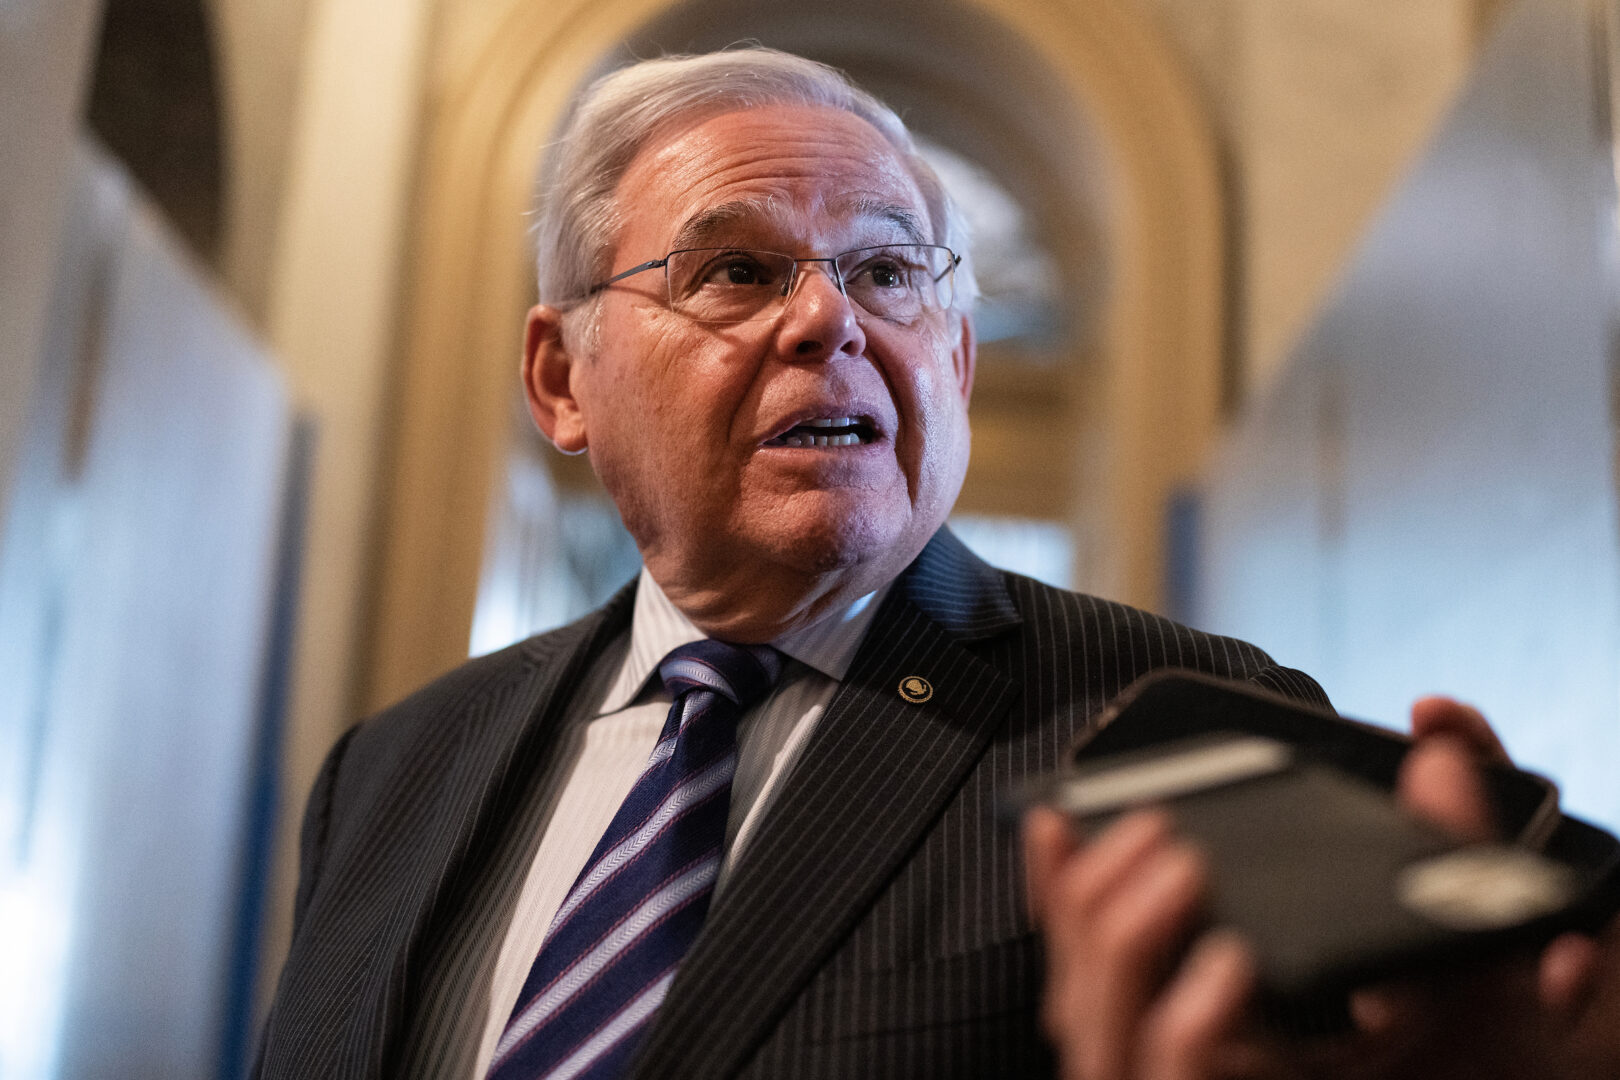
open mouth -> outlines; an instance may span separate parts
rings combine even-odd
[[[766,441],[763,445],[773,447],[835,447],[861,445],[873,442],[877,437],[875,426],[864,417],[827,417],[806,419],[779,435]]]

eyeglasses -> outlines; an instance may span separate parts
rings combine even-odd
[[[830,257],[798,258],[774,252],[732,248],[683,249],[631,268],[590,287],[589,296],[629,277],[661,267],[665,270],[669,306],[675,312],[702,324],[730,324],[773,319],[784,309],[795,288],[803,263],[825,263],[838,290],[871,316],[907,323],[926,313],[948,309],[953,299],[954,271],[961,259],[948,248],[936,245],[900,244],[859,248]]]

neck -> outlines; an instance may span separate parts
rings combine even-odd
[[[683,581],[679,575],[661,576],[659,567],[649,561],[648,570],[673,605],[708,636],[736,643],[766,643],[813,625],[841,611],[891,580],[899,571],[887,572],[886,568],[851,568],[843,571],[794,580],[792,576],[763,574],[754,571],[733,573],[727,580],[700,582]]]

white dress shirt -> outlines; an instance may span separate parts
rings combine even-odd
[[[574,740],[575,755],[526,877],[494,968],[486,1022],[473,1077],[482,1078],[550,923],[658,742],[672,699],[656,675],[656,666],[673,648],[706,637],[670,601],[644,568],[639,579],[629,649],[581,738]],[[844,677],[886,586],[811,626],[771,642],[791,660],[770,696],[746,712],[738,728],[738,762],[732,788],[725,849],[715,893],[724,889],[730,870],[754,835],[778,785]]]

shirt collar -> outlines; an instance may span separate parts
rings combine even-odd
[[[644,567],[638,581],[629,649],[615,679],[600,708],[599,716],[619,710],[634,702],[653,675],[658,663],[675,647],[707,637],[670,600]],[[832,679],[841,680],[846,675],[863,636],[890,585],[886,585],[805,628],[783,635],[770,643],[781,652]]]

